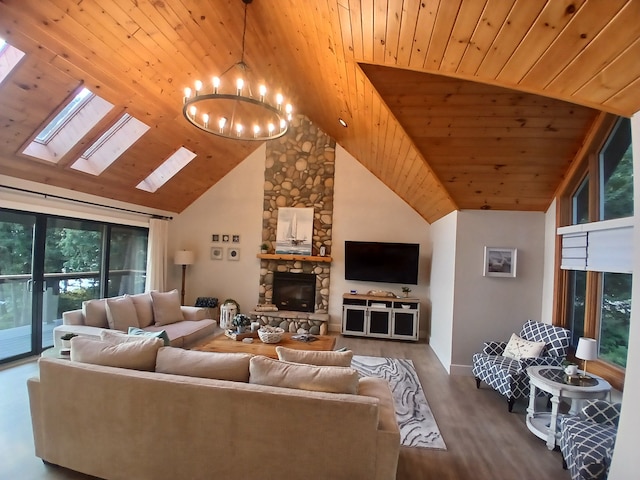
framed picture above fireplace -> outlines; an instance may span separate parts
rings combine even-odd
[[[276,237],[275,253],[280,254],[311,255],[312,250],[313,222],[314,208],[279,208],[278,213],[278,219]]]

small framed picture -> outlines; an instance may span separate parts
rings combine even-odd
[[[238,234],[232,236],[232,242],[235,243],[239,243],[240,241],[240,235],[236,235]]]
[[[212,247],[211,250],[211,259],[214,260],[222,260],[223,256],[223,249],[220,247]]]
[[[227,243],[228,243],[230,239],[230,235],[226,234],[223,234],[222,237],[222,242]]]
[[[227,249],[227,259],[231,261],[238,261],[240,257],[240,249],[236,247],[232,247]]]
[[[220,240],[220,235],[218,234],[213,234],[212,237],[212,242],[219,242]]]
[[[489,247],[485,246],[484,251],[484,276],[499,277],[516,277],[517,253],[517,249],[515,248]]]

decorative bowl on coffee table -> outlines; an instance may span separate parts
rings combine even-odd
[[[260,339],[263,343],[271,344],[280,342],[284,331],[281,327],[262,326],[258,331],[258,335]]]

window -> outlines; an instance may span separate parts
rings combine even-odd
[[[0,83],[2,83],[9,75],[17,65],[25,54],[20,50],[8,44],[4,39],[0,38]]]
[[[145,179],[138,184],[136,188],[152,193],[156,191],[196,157],[196,154],[183,147],[181,147],[168,158]]]
[[[630,262],[632,247],[631,218],[634,214],[633,195],[633,168],[631,126],[629,118],[612,119],[600,132],[591,149],[582,160],[581,168],[576,171],[572,186],[560,199],[559,224],[558,233],[562,235],[562,265],[558,277],[558,308],[555,322],[572,330],[572,344],[574,348],[581,336],[598,339],[599,357],[590,370],[604,377],[618,389],[622,389],[627,357],[631,304],[632,269]]]
[[[35,138],[37,142],[44,145],[48,144],[57,132],[89,101],[94,96],[88,89],[83,88],[46,126]]]

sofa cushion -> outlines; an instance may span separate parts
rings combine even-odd
[[[154,291],[150,292],[152,299],[153,313],[156,326],[160,326],[174,323],[179,321],[183,321],[184,319],[180,306],[180,297],[178,291],[175,289],[169,292],[158,292]]]
[[[255,356],[250,359],[250,383],[280,387],[332,393],[345,393],[354,394],[358,393],[358,374],[356,370],[347,367],[321,366],[306,365],[281,361],[262,356]]]
[[[156,372],[222,380],[248,383],[249,379],[249,363],[252,355],[241,353],[226,353],[194,351],[171,347],[162,347],[158,352],[156,363]]]
[[[155,367],[157,352],[164,342],[157,338],[143,338],[136,342],[128,342],[116,344],[110,342],[79,336],[71,339],[71,360],[78,362],[139,370],[153,371]]]
[[[336,366],[347,367],[351,366],[351,362],[353,357],[353,352],[349,350],[343,351],[312,351],[291,349],[277,345],[276,350],[279,360],[297,363],[321,366]]]
[[[138,323],[137,312],[132,299],[127,295],[120,297],[106,298],[106,308],[107,320],[110,328],[114,330],[127,331],[129,327],[133,327],[138,328],[139,324]]]
[[[523,339],[514,333],[507,344],[504,351],[503,356],[518,360],[523,358],[538,357],[541,353],[545,346],[545,342],[533,342]]]
[[[144,328],[153,324],[154,322],[153,311],[152,298],[149,292],[145,293],[130,295],[136,309],[139,328]]]
[[[86,300],[82,304],[82,310],[85,325],[102,328],[109,328],[106,311],[106,303],[105,299]]]

